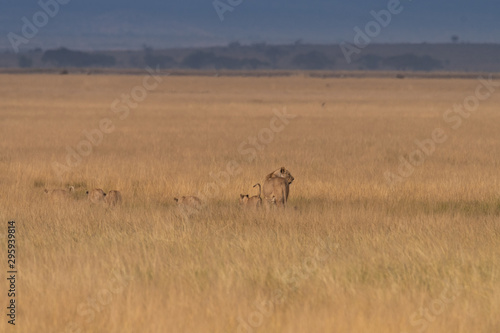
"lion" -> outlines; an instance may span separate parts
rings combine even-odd
[[[174,198],[174,201],[176,201],[178,205],[182,205],[186,206],[197,207],[201,206],[202,202],[198,197],[194,196],[183,196],[179,199],[180,198]]]
[[[105,196],[104,201],[109,207],[113,207],[122,203],[122,197],[120,191],[114,190],[110,190]]]
[[[276,205],[286,207],[287,200],[289,195],[289,188],[290,184],[294,181],[294,177],[291,174],[285,167],[281,167],[266,176],[263,187],[263,195],[266,202],[270,204],[275,203]]]
[[[174,198],[174,200],[177,204],[178,209],[181,214],[186,218],[188,218],[194,214],[196,214],[202,207],[202,202],[198,197],[194,196],[183,196],[179,198]]]
[[[71,193],[75,191],[73,186],[69,186],[68,189],[51,189],[53,190],[44,189],[44,192],[48,195],[50,199],[54,201],[67,200],[71,198]]]
[[[260,183],[258,183],[253,186],[254,187],[258,186],[259,188],[259,194],[256,196],[249,197],[248,193],[247,195],[240,194],[240,199],[239,201],[241,206],[247,208],[259,209],[260,208],[262,204],[261,191],[261,187]]]
[[[97,188],[90,191],[86,191],[86,193],[90,202],[94,204],[104,203],[105,201],[106,194],[102,189],[98,188]]]

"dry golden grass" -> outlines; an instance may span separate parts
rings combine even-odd
[[[297,76],[281,78],[168,77],[123,121],[110,111],[112,101],[142,83],[142,76],[28,75],[0,75],[0,187],[1,255],[5,257],[7,220],[16,219],[18,227],[18,303],[17,332],[462,332],[500,332],[500,139],[498,107],[500,92],[489,99],[455,131],[441,118],[446,110],[475,91],[477,80],[439,79],[322,79]],[[239,193],[256,193],[252,186],[281,165],[288,167],[294,177],[287,211],[243,212],[238,206]],[[406,156],[416,148],[414,140],[428,139],[435,128],[442,127],[450,137],[405,182],[389,187],[383,172],[397,170],[400,156]],[[205,209],[187,219],[180,218],[172,197],[197,194],[213,181],[209,174],[223,171],[229,161],[237,161],[240,172],[216,197],[209,198]],[[66,146],[75,147],[83,138],[82,131],[97,128],[100,119],[111,118],[117,127],[83,162],[59,179],[52,169],[52,162],[65,162]],[[250,161],[237,151],[240,144],[269,125],[275,108],[298,116]],[[86,189],[120,190],[124,203],[114,210],[91,205],[84,199]],[[75,185],[74,201],[52,204],[44,195],[43,188],[61,188]],[[7,327],[5,314],[0,327]]]

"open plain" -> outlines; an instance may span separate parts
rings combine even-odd
[[[379,78],[313,78],[299,73],[288,77],[152,76],[145,71],[143,75],[79,75],[31,74],[0,74],[0,254],[6,262],[7,220],[17,221],[18,301],[17,332],[460,332],[500,332],[500,80],[485,86],[479,79]],[[238,201],[240,194],[258,194],[253,185],[262,181],[265,175],[284,165],[294,176],[286,209],[241,210]],[[84,192],[96,188],[121,191],[122,203],[112,208],[88,203]],[[198,195],[204,203],[187,214],[179,211],[173,197]],[[68,188],[75,187],[66,200],[53,201],[43,190]],[[8,327],[4,313],[0,328]]]

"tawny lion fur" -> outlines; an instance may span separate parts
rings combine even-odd
[[[266,176],[265,179],[262,191],[263,192],[263,196],[267,203],[271,203],[275,202],[279,206],[286,207],[287,200],[288,200],[290,184],[294,181],[294,178],[288,170],[284,166],[274,171]]]

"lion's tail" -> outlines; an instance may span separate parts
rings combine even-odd
[[[261,198],[261,187],[260,183],[258,183],[253,186],[254,187],[258,186],[259,188],[259,193],[258,197]]]
[[[284,188],[282,188],[283,201],[283,205],[285,209],[286,207],[287,200],[286,193],[286,189]]]

